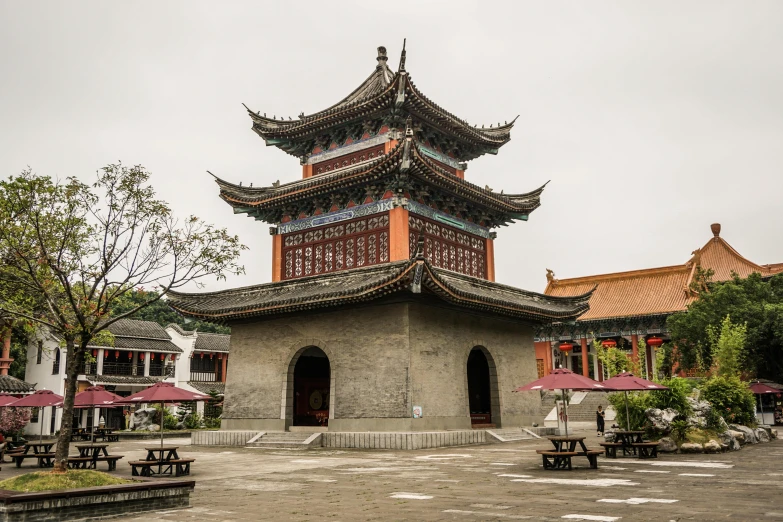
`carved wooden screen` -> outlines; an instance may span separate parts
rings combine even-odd
[[[283,257],[284,261],[282,279],[290,279],[315,275],[383,263],[389,261],[389,214],[380,214],[350,221],[333,224],[314,229],[283,235]]]
[[[486,280],[486,263],[485,240],[480,237],[457,230],[449,226],[416,216],[410,214],[409,219],[410,241],[410,249],[411,253],[415,252],[419,233],[423,233],[425,242],[424,254],[427,260],[434,266],[446,269]]]

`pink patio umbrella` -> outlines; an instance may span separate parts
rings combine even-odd
[[[113,403],[124,398],[106,390],[103,386],[91,386],[76,394],[74,401],[74,408],[80,409],[97,407],[101,408],[110,407],[119,407],[123,406]],[[94,435],[95,422],[95,418],[93,417],[92,431]],[[61,401],[54,406],[62,408],[63,402]]]
[[[115,401],[115,404],[128,404],[157,403],[161,404],[162,409],[165,404],[194,401],[203,401],[211,399],[209,395],[198,393],[194,393],[184,389],[176,387],[173,384],[164,382],[158,382],[152,386],[121,400]],[[161,411],[161,423],[160,427],[161,439],[161,447],[163,447],[163,421],[164,413]]]
[[[641,391],[668,390],[669,388],[654,382],[636,376],[629,372],[624,372],[602,382],[604,385],[615,391],[623,391],[625,396],[626,416],[626,422],[628,431],[630,431],[630,423],[628,403],[628,391]]]
[[[8,406],[12,403],[18,400],[19,400],[19,398],[9,394],[5,393],[0,393],[0,407]]]
[[[9,406],[18,407],[38,407],[43,409],[48,406],[53,406],[64,399],[63,397],[49,390],[43,389],[15,401],[7,405]],[[39,442],[42,442],[43,419],[41,415],[39,418],[40,429]]]
[[[517,391],[565,390],[588,391],[593,390],[602,391],[612,391],[605,383],[600,383],[587,377],[574,373],[570,370],[563,368],[558,368],[551,373],[528,384],[513,390]],[[565,430],[566,437],[568,435],[567,401],[564,396]]]
[[[774,394],[781,393],[781,390],[776,389],[759,382],[758,380],[754,383],[750,384],[749,388],[756,395],[770,394]],[[762,423],[763,425],[764,417],[763,402],[759,396],[759,401],[761,412]]]

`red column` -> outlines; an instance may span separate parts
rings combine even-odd
[[[639,360],[638,345],[638,335],[634,333],[631,337],[632,343],[632,361],[634,364],[638,364]]]
[[[409,211],[402,207],[396,207],[389,211],[389,222],[390,226],[389,233],[389,261],[397,261],[410,259],[412,253],[410,251],[409,224]]]
[[[589,377],[589,366],[588,347],[586,338],[582,338],[581,340],[582,358],[583,376]]]
[[[652,371],[653,369],[653,353],[654,349],[652,346],[646,345],[646,362],[647,374],[645,378],[652,381],[653,375]]]
[[[2,349],[0,361],[0,375],[8,375],[10,364],[14,360],[10,358],[11,332],[11,327],[7,326],[2,331]]]
[[[223,354],[222,363],[222,367],[221,382],[226,382],[227,372],[227,364],[228,354]]]
[[[485,267],[486,265],[486,277],[488,281],[495,281],[494,251],[494,240],[491,238],[487,238],[485,241],[486,246],[485,250],[486,254]]]
[[[272,282],[280,281],[282,278],[282,235],[276,234],[273,236],[272,257]]]
[[[550,374],[553,370],[552,345],[551,341],[546,341],[547,350],[547,354],[545,362],[545,366],[546,374]]]

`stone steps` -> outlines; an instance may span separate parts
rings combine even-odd
[[[247,447],[252,447],[259,448],[263,447],[270,448],[307,448],[312,446],[321,447],[321,442],[322,432],[303,432],[298,431],[294,432],[267,432],[248,443]]]

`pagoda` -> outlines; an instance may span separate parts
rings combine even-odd
[[[302,179],[262,187],[216,179],[221,198],[237,212],[272,225],[272,283],[210,293],[170,293],[169,305],[186,316],[231,325],[231,368],[226,385],[223,429],[283,430],[296,425],[328,427],[329,431],[406,431],[469,428],[476,425],[519,426],[536,421],[539,399],[528,394],[512,394],[512,389],[537,376],[532,333],[544,323],[571,321],[587,310],[590,292],[568,297],[547,296],[495,283],[493,229],[527,218],[538,207],[544,186],[527,193],[503,193],[466,181],[467,161],[495,153],[509,141],[514,121],[498,125],[471,125],[434,103],[420,91],[405,68],[406,52],[403,48],[397,72],[390,70],[385,47],[378,47],[377,64],[368,78],[344,99],[325,110],[292,120],[248,109],[253,129],[266,143],[300,159]]]

